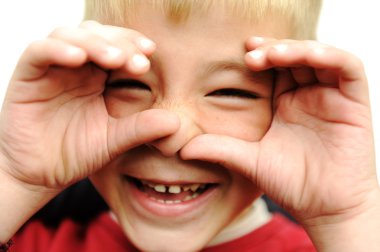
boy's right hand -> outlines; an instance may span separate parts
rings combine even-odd
[[[160,138],[175,131],[179,122],[175,116],[161,110],[150,110],[119,119],[113,118],[109,115],[103,99],[104,86],[107,79],[107,70],[124,68],[132,75],[142,74],[149,70],[150,65],[147,56],[151,55],[155,49],[154,43],[135,31],[117,27],[102,25],[93,21],[86,21],[77,28],[61,28],[56,30],[46,39],[32,43],[21,56],[10,83],[0,117],[0,174],[28,186],[62,190],[65,186],[89,175],[102,167],[114,157],[134,146]],[[165,124],[157,123],[164,120]]]

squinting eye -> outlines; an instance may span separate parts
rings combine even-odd
[[[121,80],[117,80],[110,82],[107,84],[107,88],[124,89],[133,89],[142,90],[151,91],[151,88],[147,85],[137,80],[131,79],[119,79]]]
[[[215,96],[230,97],[234,98],[235,97],[239,98],[252,99],[256,99],[260,98],[260,96],[254,93],[248,91],[237,89],[229,88],[225,88],[227,89],[220,89],[212,92],[206,95],[207,96]]]

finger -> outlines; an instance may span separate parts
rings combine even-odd
[[[187,145],[183,147],[180,153],[181,158],[185,160],[200,160],[215,163],[244,175],[254,181],[257,180],[256,179],[258,148],[258,143],[247,142],[242,140],[226,136],[208,134],[204,134],[196,137],[190,141]]]
[[[62,27],[54,30],[48,37],[51,38],[64,41],[68,43],[81,48],[87,52],[89,59],[98,65],[104,68],[118,68],[125,64],[125,56],[120,48],[115,47],[104,39],[97,35],[83,29],[75,27]]]
[[[22,81],[27,81],[37,79],[46,73],[47,68],[51,65],[56,65],[66,67],[77,67],[85,63],[87,59],[87,53],[83,49],[60,40],[48,38],[48,39],[32,42],[26,49],[21,56],[14,72],[13,78]]]
[[[126,42],[131,42],[144,54],[148,56],[152,55],[156,48],[156,44],[151,40],[142,34],[134,30],[128,29],[127,28],[108,25],[103,25],[95,21],[89,20],[81,23],[79,27],[84,28],[82,29],[87,29],[100,36],[117,45],[122,48],[125,46]]]
[[[266,43],[250,52],[248,52],[246,56],[247,64],[251,67],[256,70],[263,70],[274,67],[285,67],[289,68],[294,67],[302,67],[307,66],[312,67],[316,67],[317,64],[310,62],[314,54],[318,53],[322,51],[324,46],[320,45],[319,46],[315,45],[316,43],[302,41],[284,40],[277,40]]]
[[[333,86],[334,83],[338,83],[339,81],[339,77],[335,72],[331,71],[328,69],[317,69],[315,70],[315,74],[317,78],[317,79],[321,81],[321,83],[324,83],[328,85]]]
[[[142,74],[148,71],[150,67],[150,62],[146,56],[151,56],[156,49],[155,43],[137,31],[120,27],[108,25],[103,25],[95,21],[83,21],[79,27],[87,30],[105,39],[114,45],[126,51],[129,58],[127,59],[126,70],[131,73],[136,74]],[[131,43],[135,46],[131,47]]]
[[[307,66],[302,66],[300,67],[294,67],[290,69],[293,77],[296,83],[300,85],[298,86],[304,86],[314,84],[319,82],[318,80],[314,69]]]
[[[273,96],[274,106],[276,109],[277,105],[277,101],[278,97],[285,93],[286,93],[297,88],[298,87],[296,83],[290,70],[286,68],[276,68],[276,79],[275,83]]]
[[[154,141],[174,133],[178,130],[180,123],[179,119],[176,114],[165,110],[156,109],[152,109],[137,113],[127,117],[110,120],[108,140],[108,149],[110,157],[112,158],[136,146]]]
[[[88,30],[74,27],[74,28],[65,28],[59,28],[52,32],[49,37],[61,40],[81,48],[87,52],[89,60],[101,67],[107,69],[116,69],[125,66],[130,73],[137,74],[145,73],[150,67],[150,63],[144,54],[139,51],[135,45],[131,42],[126,41],[122,48],[110,42],[104,38]]]
[[[335,83],[335,87],[339,87],[342,93],[349,98],[364,103],[368,103],[368,88],[363,66],[359,59],[345,51],[316,42],[310,41],[299,41],[283,40],[267,44],[252,51],[247,53],[246,58],[247,65],[254,70],[259,71],[274,67],[297,67],[304,66],[317,69],[316,76],[320,83],[332,85],[331,81],[336,80],[340,80]]]
[[[254,50],[259,47],[264,45],[265,44],[276,41],[276,39],[267,37],[251,36],[253,37],[248,38],[246,42],[246,49],[249,51]]]

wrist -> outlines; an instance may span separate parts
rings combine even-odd
[[[308,221],[303,224],[305,229],[309,235],[317,249],[322,252],[339,251],[344,251],[348,252],[353,251],[380,251],[379,235],[380,231],[380,191],[379,189],[374,192],[364,204],[356,209],[350,212],[335,215],[320,217]]]
[[[0,224],[0,244],[6,244],[23,224],[36,212],[49,201],[58,194],[58,190],[53,190],[39,186],[27,185],[9,175],[1,169],[0,171]]]

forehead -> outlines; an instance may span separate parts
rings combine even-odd
[[[189,16],[200,14],[207,14],[211,11],[216,9],[223,10],[230,15],[233,15],[241,17],[247,20],[255,21],[259,21],[263,18],[272,13],[278,16],[294,11],[296,5],[292,1],[276,0],[204,0],[200,1],[196,0],[146,0],[142,1],[138,0],[110,0],[114,14],[120,17],[127,13],[126,17],[131,16],[138,8],[149,6],[161,11],[173,22],[181,22],[186,21]]]
[[[103,2],[99,2],[96,4],[88,4],[87,8],[87,14],[88,18],[97,20],[104,24],[109,24],[119,26],[125,26],[136,21],[136,19],[149,18],[148,12],[153,10],[160,14],[169,23],[173,26],[186,24],[189,20],[207,17],[216,23],[227,17],[239,19],[243,22],[249,23],[255,25],[262,23],[278,23],[271,28],[272,32],[279,24],[283,32],[286,27],[287,37],[291,34],[292,21],[283,13],[289,13],[294,8],[288,3],[292,1],[274,0],[204,0],[200,1],[188,0],[146,0],[142,1],[138,0],[110,0]],[[92,0],[86,0],[91,3]],[[288,10],[284,12],[284,8]],[[285,2],[287,5],[283,6]]]
[[[201,4],[203,1],[174,1],[179,3],[186,2],[184,3],[192,2],[193,4],[189,6],[183,6],[176,8],[173,6],[154,4],[150,4],[151,1],[142,1],[137,4],[134,4],[132,8],[127,10],[127,17],[122,25],[123,26],[145,32],[144,30],[149,30],[149,26],[156,27],[151,29],[155,29],[159,26],[173,33],[178,31],[191,33],[191,30],[197,30],[195,35],[201,36],[203,31],[206,35],[211,31],[238,36],[244,35],[244,33],[251,35],[281,38],[287,38],[291,36],[291,27],[288,22],[284,17],[268,12],[261,16],[256,18],[248,17],[240,5],[224,4],[217,5],[212,1],[204,1],[209,4]]]
[[[205,0],[201,1],[185,0],[177,1],[179,0],[148,0],[144,1],[128,0],[127,4],[129,8],[126,9],[128,13],[133,15],[133,12],[140,8],[144,9],[149,7],[160,11],[173,23],[178,23],[185,22],[190,17],[198,15],[207,15],[216,10],[225,14],[241,17],[241,18],[252,21],[258,21],[271,12],[275,12],[277,5],[273,4],[276,0],[267,1],[267,0],[254,1],[250,0]]]

